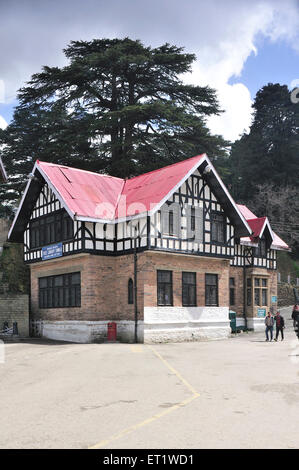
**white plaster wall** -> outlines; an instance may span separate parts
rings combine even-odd
[[[107,339],[107,327],[108,321],[43,321],[41,328],[41,336],[50,339],[60,341],[66,341],[80,343],[102,342]],[[135,323],[132,321],[117,321],[117,340],[123,342],[134,342]],[[137,333],[138,342],[143,342],[143,322],[139,321]]]
[[[251,329],[255,331],[265,331],[265,318],[254,317],[252,318],[247,318],[247,325],[248,329]]]
[[[159,342],[173,342],[184,341],[207,340],[229,338],[231,331],[229,317],[229,307],[144,307],[144,343]]]

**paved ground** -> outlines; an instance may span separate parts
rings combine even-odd
[[[299,448],[299,344],[289,321],[284,342],[265,343],[263,333],[245,333],[223,341],[155,345],[153,346],[118,344],[87,345],[32,342],[6,345],[6,363],[0,365],[0,397],[1,409],[0,448],[189,448]],[[284,310],[285,319],[291,315]]]

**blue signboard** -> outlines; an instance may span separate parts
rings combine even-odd
[[[258,309],[257,310],[257,316],[260,317],[265,317],[266,315],[266,309],[260,308]]]
[[[272,296],[271,299],[272,303],[277,303],[277,296]]]
[[[42,259],[45,260],[61,257],[63,253],[63,249],[62,244],[61,242],[56,244],[48,246],[42,248]]]

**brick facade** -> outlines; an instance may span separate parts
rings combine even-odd
[[[128,305],[128,282],[130,278],[134,279],[134,262],[133,255],[126,255],[118,257],[100,256],[85,254],[34,264],[30,266],[31,270],[31,311],[33,319],[41,319],[53,321],[72,320],[96,321],[134,320],[134,305]],[[81,307],[40,309],[38,303],[38,277],[49,276],[63,274],[73,272],[81,272]],[[138,277],[138,297],[137,302],[139,313],[139,319],[143,320],[143,282],[142,271]]]
[[[263,306],[256,306],[252,300],[251,306],[247,306],[246,294],[244,299],[244,269],[241,267],[232,267],[231,265],[229,272],[229,277],[233,277],[235,280],[235,305],[230,305],[230,309],[236,312],[238,317],[243,317],[244,311],[244,302],[245,300],[245,313],[248,318],[253,318],[257,317],[257,312],[258,308],[262,307],[269,311],[271,307],[274,311],[277,307],[277,303],[272,303],[272,296],[277,296],[277,274],[276,270],[270,270],[254,267],[245,269],[245,285],[248,277],[252,278],[259,277],[267,279],[268,285],[267,284],[268,294],[267,305]],[[254,285],[252,288],[252,296],[254,293]]]

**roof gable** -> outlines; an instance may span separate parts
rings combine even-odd
[[[257,246],[259,239],[261,239],[266,229],[268,229],[268,232],[271,239],[271,248],[281,250],[290,250],[289,246],[272,230],[270,223],[267,217],[262,217],[258,218],[244,205],[237,204],[240,210],[246,219],[248,223],[252,230],[252,234],[251,237],[245,237],[241,239],[241,243],[246,244],[251,244]]]
[[[42,180],[47,183],[63,206],[73,219],[84,221],[91,221],[103,223],[114,223],[155,213],[187,179],[197,168],[207,181],[213,188],[214,193],[228,213],[236,228],[237,236],[251,235],[251,230],[246,220],[233,200],[206,154],[202,154],[148,173],[125,180],[119,178],[55,164],[37,161],[32,172],[32,177],[28,183],[9,234],[12,241],[16,238],[12,235],[14,231],[18,231],[18,242],[30,209],[37,196],[37,191],[42,185]]]

